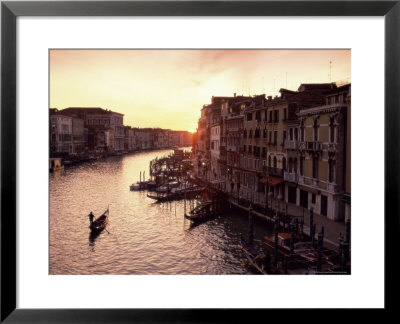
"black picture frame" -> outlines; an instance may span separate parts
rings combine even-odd
[[[398,275],[392,261],[396,255],[396,243],[399,236],[399,176],[400,82],[400,0],[394,1],[150,1],[127,1],[123,2],[101,1],[5,1],[1,3],[1,318],[1,322],[12,323],[82,323],[91,322],[95,323],[160,322],[192,323],[203,322],[235,322],[243,315],[249,318],[264,318],[266,310],[237,310],[218,309],[210,310],[178,309],[36,309],[16,309],[16,189],[16,56],[16,18],[20,16],[384,16],[385,20],[385,213],[385,310],[396,308],[395,299],[390,298],[398,282]],[[373,180],[366,179],[373,191]]]

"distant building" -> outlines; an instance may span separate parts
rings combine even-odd
[[[72,128],[73,148],[72,153],[75,154],[81,154],[85,152],[86,143],[85,136],[85,131],[84,122],[82,119],[76,118],[72,118]]]
[[[136,140],[137,148],[140,149],[145,150],[154,148],[154,143],[155,135],[152,128],[136,128],[135,131]]]
[[[69,154],[73,153],[73,118],[69,116],[63,114],[59,111],[54,108],[50,110],[49,136],[50,144],[50,156],[59,153]]]
[[[79,118],[84,120],[84,125],[88,130],[93,129],[101,129],[97,126],[103,126],[104,129],[111,128],[114,134],[114,144],[113,148],[109,147],[108,150],[120,151],[124,151],[125,139],[125,135],[123,123],[123,116],[125,115],[110,110],[97,107],[70,107],[62,110],[63,115],[66,115]]]
[[[124,141],[124,151],[127,152],[131,152],[135,150],[136,148],[136,138],[134,129],[130,126],[124,126],[124,136],[125,134]]]
[[[112,128],[101,125],[93,126],[88,128],[88,149],[90,152],[105,153],[110,153],[114,152],[115,141],[114,136],[114,131]]]

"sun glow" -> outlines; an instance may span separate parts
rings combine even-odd
[[[255,94],[278,95],[280,87],[296,91],[300,83],[329,82],[332,74],[332,81],[345,80],[350,76],[350,50],[67,50],[55,49],[50,51],[50,107],[61,109],[69,107],[100,107],[124,114],[124,125],[135,127],[157,127],[178,130],[187,129],[194,133],[202,106],[210,102],[212,96],[254,95]],[[330,61],[334,62],[330,71]]]

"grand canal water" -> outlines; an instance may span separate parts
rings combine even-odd
[[[227,209],[223,216],[190,229],[190,222],[183,217],[184,209],[183,201],[168,203],[157,203],[146,197],[146,191],[129,191],[129,185],[139,180],[141,170],[149,174],[149,161],[158,156],[164,156],[172,151],[165,150],[139,153],[110,158],[67,168],[62,172],[50,175],[50,250],[50,274],[241,274],[253,273],[241,264],[245,257],[237,247],[240,234],[247,238],[248,220],[246,215],[232,209]],[[110,222],[106,230],[97,237],[90,237],[88,214],[91,210],[98,217],[109,205],[110,209]],[[271,232],[270,226],[261,220],[254,219],[254,235],[256,244],[261,242],[263,237]]]

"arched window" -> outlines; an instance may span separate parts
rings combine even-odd
[[[276,155],[273,160],[273,167],[276,168],[277,166],[277,160]]]
[[[252,129],[250,129],[249,134],[249,138],[252,138]]]
[[[286,160],[285,156],[282,160],[282,169],[285,170],[286,170]]]
[[[247,129],[244,129],[244,138],[247,138]]]
[[[271,167],[272,166],[271,161],[271,156],[269,156],[268,159],[268,166]]]

